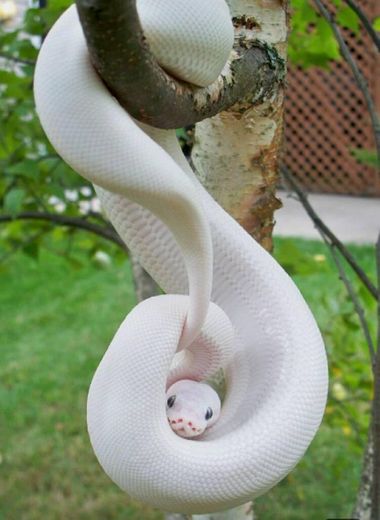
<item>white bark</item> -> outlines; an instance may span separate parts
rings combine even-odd
[[[215,199],[251,234],[267,249],[271,249],[272,243],[273,214],[281,205],[275,194],[278,170],[277,165],[279,150],[282,140],[283,112],[283,89],[279,88],[277,94],[259,105],[252,106],[252,100],[241,102],[227,111],[197,124],[192,159],[202,182]],[[249,23],[240,30],[246,41],[257,39],[274,46],[282,58],[286,58],[286,38],[287,32],[286,3],[279,0],[228,0],[233,17],[249,19]]]

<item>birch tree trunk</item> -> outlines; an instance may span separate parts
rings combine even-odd
[[[192,159],[200,179],[206,188],[222,207],[268,250],[272,250],[272,232],[274,224],[273,213],[282,205],[275,193],[278,176],[278,159],[283,137],[283,106],[284,96],[283,87],[280,82],[274,95],[257,106],[252,99],[245,99],[236,104],[232,108],[196,125],[195,140],[192,155]],[[253,40],[258,40],[274,47],[281,58],[286,59],[287,18],[286,3],[280,0],[227,0],[236,26],[240,26],[242,38],[248,43]]]
[[[372,430],[370,428],[367,445],[363,460],[361,480],[360,488],[357,496],[357,500],[352,514],[352,518],[360,520],[371,520],[372,506],[372,496],[373,474],[373,459],[374,451]]]

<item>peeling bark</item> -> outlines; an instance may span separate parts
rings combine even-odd
[[[223,208],[229,213],[253,236],[268,250],[272,250],[272,234],[274,223],[274,211],[282,206],[275,194],[278,177],[278,159],[283,137],[283,111],[284,89],[282,81],[275,84],[271,94],[263,97],[259,103],[252,103],[252,99],[244,98],[227,110],[197,124],[195,134],[195,143],[192,154],[192,160],[203,184]],[[287,24],[286,2],[279,0],[268,0],[264,3],[260,0],[229,0],[229,5],[235,21],[235,29],[241,41],[258,40],[273,47],[282,59],[286,59],[286,46]]]

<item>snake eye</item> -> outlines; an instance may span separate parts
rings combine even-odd
[[[173,406],[175,401],[176,397],[177,396],[174,395],[170,396],[167,400],[167,405],[170,409]]]
[[[206,412],[205,419],[207,420],[211,419],[212,415],[213,417],[213,412],[212,408],[209,407]]]

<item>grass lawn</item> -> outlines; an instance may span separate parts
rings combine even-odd
[[[162,519],[162,514],[131,500],[108,479],[98,465],[91,449],[86,431],[85,412],[86,395],[93,372],[118,325],[134,304],[133,286],[128,261],[101,269],[88,262],[79,270],[64,259],[43,249],[38,262],[21,253],[9,259],[0,274],[0,325],[1,331],[0,398],[1,419],[0,428],[0,520],[68,519]],[[371,391],[367,352],[356,319],[324,247],[321,243],[287,239],[276,240],[276,256],[292,275],[311,306],[323,331],[330,360],[331,397],[323,425],[301,464],[276,488],[255,502],[259,520],[321,520],[331,517],[349,516],[357,488],[365,429],[368,418],[368,399]],[[371,247],[353,247],[352,251],[370,274],[375,273]],[[374,314],[375,310],[366,292],[360,291],[369,312]]]

